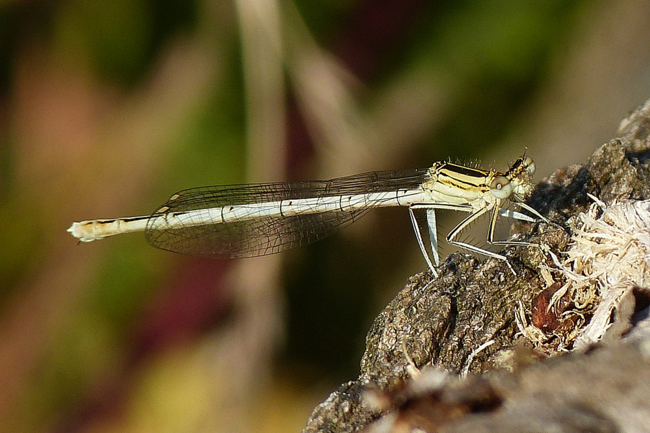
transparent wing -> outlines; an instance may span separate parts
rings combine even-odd
[[[165,228],[149,223],[145,232],[148,242],[157,248],[186,254],[217,258],[228,258],[249,257],[271,254],[311,243],[330,235],[343,226],[359,218],[373,206],[369,206],[347,212],[322,212],[280,217],[265,217],[225,223],[215,222],[210,224],[198,225],[189,224],[185,227]],[[416,188],[424,181],[428,169],[404,171],[389,171],[371,172],[323,181],[315,181],[217,186],[188,189],[173,195],[171,199],[153,214],[152,218],[163,213],[181,213],[193,210],[269,202],[291,199],[314,198]]]

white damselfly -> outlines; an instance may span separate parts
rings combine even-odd
[[[505,256],[456,239],[470,223],[491,212],[487,236],[488,244],[530,246],[525,242],[494,240],[495,225],[499,215],[529,222],[548,220],[524,202],[533,190],[532,180],[536,165],[530,157],[522,156],[505,172],[481,170],[447,162],[436,162],[431,168],[401,171],[378,171],[321,181],[233,185],[193,188],[178,192],[150,216],[92,220],[73,223],[68,231],[82,242],[88,242],[119,234],[144,231],[149,243],[158,248],[180,253],[217,258],[231,258],[263,256],[314,242],[331,234],[341,227],[356,220],[372,208],[392,206],[407,206],[419,246],[430,269],[437,276],[435,267],[439,262],[435,211],[440,209],[462,211],[470,214],[445,237],[449,243],[470,251],[506,261],[512,270]],[[415,215],[416,210],[425,210],[431,248],[430,257]],[[515,211],[502,209],[502,203],[508,199],[516,206],[529,212],[533,217]]]

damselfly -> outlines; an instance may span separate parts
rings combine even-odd
[[[490,244],[508,246],[512,245],[529,246],[526,242],[494,240],[495,226],[499,215],[530,222],[547,219],[524,202],[534,188],[531,180],[536,167],[530,157],[522,156],[505,172],[466,167],[448,162],[436,162],[431,168],[402,171],[378,171],[321,181],[232,185],[195,188],[178,192],[150,216],[92,220],[73,223],[68,231],[82,242],[88,242],[119,234],[144,231],[148,242],[157,248],[187,254],[218,258],[232,258],[261,256],[312,243],[331,234],[341,227],[356,220],[372,208],[392,206],[407,206],[419,246],[430,269],[437,276],[435,267],[439,262],[435,211],[441,209],[460,211],[470,213],[445,238],[450,244],[508,262],[505,256],[456,239],[470,223],[490,212],[487,240]],[[430,257],[414,212],[421,209],[425,211],[431,249]],[[533,217],[501,207],[504,200],[509,200],[516,206],[529,212]]]

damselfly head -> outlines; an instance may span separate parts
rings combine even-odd
[[[511,180],[512,188],[513,200],[519,202],[524,202],[534,189],[532,182],[532,177],[534,176],[536,169],[534,161],[529,156],[522,156],[515,161],[507,172],[506,177]]]

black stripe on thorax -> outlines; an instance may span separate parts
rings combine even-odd
[[[466,189],[475,188],[479,188],[484,191],[490,189],[485,183],[486,178],[489,174],[489,172],[483,170],[471,168],[449,163],[446,163],[436,170],[438,182]]]
[[[480,169],[476,168],[472,168],[460,165],[447,162],[439,168],[442,170],[448,170],[455,173],[466,176],[482,177],[486,177],[490,172]]]

